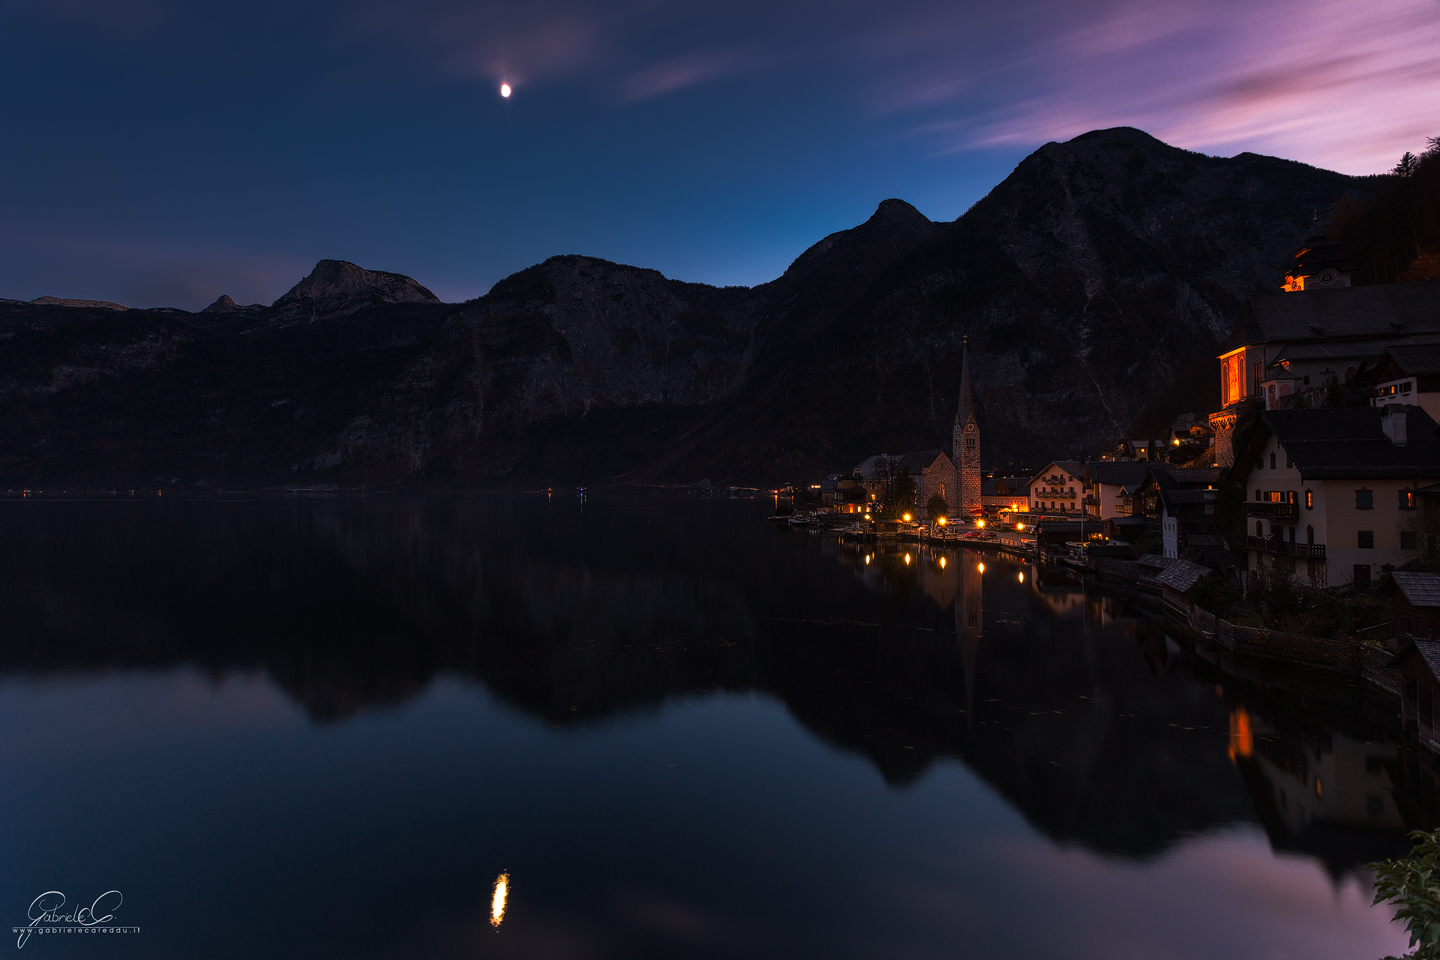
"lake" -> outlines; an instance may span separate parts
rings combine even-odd
[[[265,501],[0,501],[0,763],[0,904],[11,928],[27,926],[40,894],[96,910],[140,932],[30,935],[20,957],[479,957],[1152,958],[1377,959],[1407,946],[1389,908],[1373,908],[1366,862],[1407,851],[1406,830],[1435,825],[1435,791],[1406,758],[1380,704],[1220,672],[1156,617],[1061,574],[969,551],[855,545],[766,523],[774,502],[578,497],[572,494]]]

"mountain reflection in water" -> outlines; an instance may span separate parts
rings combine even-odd
[[[1405,831],[1434,824],[1434,786],[1358,692],[1316,692],[1222,674],[1154,620],[1061,574],[969,552],[851,544],[764,523],[768,503],[590,498],[582,515],[573,497],[489,496],[316,502],[0,502],[0,677],[93,677],[118,672],[193,667],[216,679],[259,672],[300,704],[318,729],[344,726],[413,700],[446,676],[480,684],[510,709],[564,731],[599,727],[688,698],[724,691],[772,696],[812,735],[871,764],[893,791],[908,791],[939,762],[960,761],[1049,839],[1126,861],[1150,861],[1198,836],[1259,825],[1274,847],[1317,859],[1338,885],[1368,861],[1406,851]]]

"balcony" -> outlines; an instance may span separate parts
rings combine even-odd
[[[1245,511],[1248,516],[1279,520],[1298,520],[1299,512],[1297,503],[1263,501],[1259,502],[1247,501],[1245,505]]]
[[[1292,543],[1276,539],[1247,536],[1244,541],[1247,549],[1275,555],[1290,556],[1300,558],[1324,560],[1326,556],[1324,544]]]
[[[1076,494],[1072,492],[1058,492],[1034,491],[1032,496],[1036,499],[1053,500],[1066,499],[1076,499]]]

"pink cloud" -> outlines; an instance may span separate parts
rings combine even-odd
[[[1440,8],[1426,0],[1385,0],[1362,6],[1330,0],[1314,4],[1284,0],[1261,7],[1221,4],[1208,8],[1146,12],[1122,5],[1100,21],[1063,27],[996,62],[977,64],[969,82],[1003,91],[1001,101],[977,114],[919,125],[917,132],[942,136],[942,152],[997,145],[1036,144],[1118,124],[1137,126],[1178,145],[1209,152],[1257,151],[1290,157],[1352,173],[1374,173],[1388,168],[1401,151],[1422,145],[1440,116]]]

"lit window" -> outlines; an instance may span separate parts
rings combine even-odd
[[[1413,490],[1401,490],[1399,493],[1399,508],[1405,510],[1415,509],[1415,494]]]
[[[1313,509],[1314,505],[1314,490],[1305,490],[1305,503],[1306,509]]]

